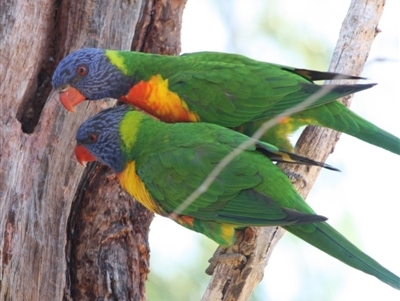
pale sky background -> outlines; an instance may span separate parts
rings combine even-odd
[[[342,135],[327,163],[342,169],[340,173],[323,170],[307,200],[317,213],[327,216],[331,224],[365,252],[394,273],[400,276],[400,157],[346,135]],[[235,52],[260,60],[303,68],[326,70],[329,66],[314,66],[296,54],[296,49],[282,49],[268,36],[260,34],[254,22],[268,6],[277,5],[282,18],[290,20],[299,26],[297,36],[307,42],[308,36],[321,37],[330,55],[333,51],[341,25],[350,4],[348,0],[328,1],[309,0],[231,1],[228,22],[234,26],[233,30],[226,25],[214,5],[216,1],[199,1],[189,0],[184,15],[182,38],[182,52],[209,51]],[[275,250],[259,286],[257,295],[262,300],[326,300],[327,296],[336,301],[373,300],[400,301],[400,292],[372,277],[348,266],[289,234],[285,234]],[[355,96],[350,109],[400,138],[400,126],[399,59],[400,1],[388,0],[379,27],[382,31],[375,40],[362,76],[367,77],[369,82],[377,82],[377,86]],[[198,234],[185,229],[165,218],[157,216],[151,226],[150,238],[151,256],[151,269],[161,275],[173,273],[197,279],[196,273],[203,274],[207,264],[206,259],[212,256],[217,245]],[[191,271],[190,264],[200,256],[204,259],[204,269]],[[238,38],[231,39],[228,34],[233,31],[238,34]],[[180,282],[169,284],[179,291]],[[199,244],[213,246],[205,250],[199,248]],[[206,287],[197,287],[201,294]]]

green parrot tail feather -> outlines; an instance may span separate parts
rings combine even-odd
[[[326,105],[300,112],[291,117],[303,120],[308,120],[308,124],[316,125],[330,128],[337,131],[353,136],[366,142],[385,149],[396,154],[400,155],[400,139],[397,137],[371,123],[353,112],[347,108],[342,104],[338,102],[333,102]],[[324,114],[325,117],[321,118]]]
[[[321,222],[325,222],[328,218],[325,217],[320,215],[312,214],[308,214],[294,210],[286,208],[284,208],[284,212],[288,215],[287,222],[291,223],[292,224],[300,225],[314,223]]]
[[[400,290],[400,277],[399,277],[385,268],[372,258],[364,253],[328,224],[326,223],[315,223],[317,224],[302,226],[293,226],[285,227],[285,229],[314,246],[352,267],[368,274],[372,275],[396,289]]]

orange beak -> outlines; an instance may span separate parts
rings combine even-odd
[[[74,106],[82,102],[87,98],[83,95],[76,89],[70,86],[64,90],[60,92],[59,96],[62,104],[67,110],[71,112],[75,112]]]
[[[95,161],[97,160],[85,147],[81,145],[77,145],[75,148],[75,155],[77,159],[78,162],[82,165],[86,167],[86,163],[89,162]]]

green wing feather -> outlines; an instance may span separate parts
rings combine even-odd
[[[209,189],[180,213],[198,219],[236,225],[238,228],[248,226],[284,225],[325,220],[325,218],[311,214],[302,214],[281,206],[270,196],[255,189],[263,180],[256,166],[250,166],[241,160],[236,160],[218,176]],[[177,147],[173,150],[162,151],[158,150],[153,153],[147,153],[136,160],[137,172],[151,194],[167,213],[172,213],[204,180],[210,172],[232,148],[224,144],[196,144],[191,147]],[[277,171],[276,166],[270,161],[263,162],[266,168],[270,164],[272,177],[272,173]],[[279,176],[286,180],[286,176],[278,170]]]
[[[188,105],[190,109],[198,114],[202,121],[216,123],[228,127],[234,127],[249,121],[253,121],[261,119],[269,119],[285,110],[298,104],[317,91],[322,87],[311,82],[309,78],[304,77],[296,73],[296,69],[278,65],[256,61],[239,55],[203,52],[179,57],[175,61],[174,65],[161,67],[159,73],[164,77],[168,78],[170,90],[176,92]],[[331,102],[344,95],[350,94],[371,87],[372,85],[343,85],[334,86],[333,90],[309,107],[314,107]],[[174,72],[162,71],[173,67]]]

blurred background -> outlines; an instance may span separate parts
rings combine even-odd
[[[182,36],[182,52],[215,51],[238,53],[255,59],[297,67],[326,71],[337,40],[341,25],[351,2],[347,0],[330,1],[326,0],[259,0],[235,1],[207,0],[199,1],[189,0],[184,13]],[[400,173],[400,157],[343,134],[327,162],[343,171],[339,173],[323,170],[307,200],[317,213],[327,216],[331,224],[360,248],[394,273],[400,276]],[[400,301],[400,292],[372,277],[349,267],[287,233],[278,244],[264,273],[264,278],[250,300],[273,300],[286,301],[319,300],[332,301],[377,300]],[[186,230],[168,219],[156,216],[151,226],[150,236],[151,256],[151,272],[147,284],[148,300],[186,301],[200,300],[210,279],[204,272],[217,246],[214,242],[199,234]],[[387,0],[379,27],[382,31],[376,38],[362,74],[370,82],[379,83],[376,87],[356,95],[351,106],[352,110],[386,130],[400,137],[400,95],[398,87],[399,73],[399,54],[400,2],[395,0]]]

